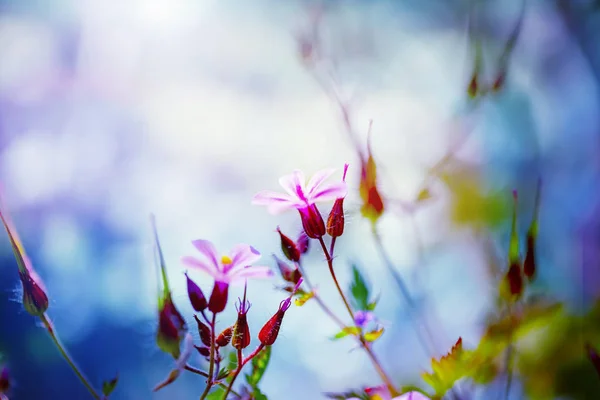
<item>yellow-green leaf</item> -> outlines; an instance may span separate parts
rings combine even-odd
[[[380,338],[384,331],[384,329],[383,327],[379,327],[378,329],[372,331],[365,334],[364,336],[365,340],[369,342],[373,342]]]
[[[314,293],[311,291],[312,292],[305,293],[303,294],[299,297],[294,300],[295,305],[298,306],[302,306],[309,300],[314,297]]]
[[[353,335],[356,336],[360,335],[361,331],[360,328],[356,327],[345,327],[342,331],[336,334],[331,340],[335,340],[343,338],[349,335]]]

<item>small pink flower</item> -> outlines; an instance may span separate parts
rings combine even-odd
[[[345,182],[328,183],[323,182],[332,175],[335,169],[324,169],[314,174],[307,183],[303,172],[299,170],[295,170],[289,175],[284,176],[279,179],[280,185],[284,188],[287,193],[281,193],[269,191],[262,191],[254,196],[252,203],[256,205],[265,205],[270,213],[277,214],[290,209],[302,210],[307,208],[318,202],[322,202],[329,201],[344,197],[347,192],[347,187]]]
[[[274,274],[268,266],[250,266],[261,258],[261,254],[256,249],[249,245],[245,244],[238,244],[230,251],[229,255],[220,256],[211,241],[199,239],[192,242],[195,247],[205,258],[203,261],[191,256],[186,256],[181,259],[182,263],[188,266],[205,272],[214,278],[215,282],[227,284],[243,283],[246,279],[257,278],[270,278]]]

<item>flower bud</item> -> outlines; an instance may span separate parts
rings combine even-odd
[[[223,347],[227,346],[230,342],[232,338],[233,331],[233,327],[229,327],[225,329],[216,337],[216,342],[218,346]]]
[[[467,93],[469,97],[473,98],[477,96],[479,87],[478,86],[478,76],[477,72],[474,72],[472,76],[467,89]]]
[[[186,272],[185,274],[187,282],[187,286],[188,296],[193,308],[197,312],[202,312],[207,308],[208,304],[206,299],[201,289],[195,282],[191,280]]]
[[[511,295],[518,298],[522,294],[523,290],[523,279],[519,263],[514,263],[510,265],[510,266],[505,278],[508,284],[509,290]]]
[[[194,345],[194,346],[198,352],[198,353],[204,357],[209,357],[210,355],[210,349],[209,347],[199,346]]]
[[[536,275],[536,242],[538,231],[539,208],[540,202],[541,184],[541,180],[538,180],[535,201],[533,216],[527,235],[527,245],[526,254],[524,262],[524,273],[528,278],[530,282],[534,280]]]
[[[265,324],[260,331],[258,336],[261,343],[267,346],[272,345],[276,341],[280,328],[285,312],[288,310],[291,304],[291,298],[299,288],[302,282],[301,278],[296,285],[291,295],[286,299],[281,302],[279,307],[277,311]]]
[[[283,279],[288,282],[296,284],[301,277],[301,273],[298,268],[293,268],[273,254],[273,256],[275,259],[278,267]]]
[[[238,316],[236,323],[233,328],[233,333],[231,339],[231,343],[233,347],[239,350],[246,348],[250,343],[250,333],[246,315],[250,307],[250,303],[244,300],[243,302],[240,298],[239,308],[237,306]]]
[[[5,393],[9,390],[11,385],[11,381],[9,371],[7,367],[3,365],[0,369],[0,394]]]
[[[300,261],[300,252],[296,244],[292,239],[282,233],[279,227],[277,227],[277,232],[279,233],[281,241],[281,248],[283,253],[288,260],[296,262]]]
[[[165,352],[171,354],[174,358],[178,358],[180,355],[180,343],[183,338],[186,327],[185,321],[174,305],[170,296],[169,296],[164,299],[163,303],[159,308],[159,324],[156,338],[158,347]]]
[[[216,313],[222,312],[225,308],[227,303],[228,297],[228,290],[229,286],[228,283],[216,281],[208,303],[208,308],[211,312]]]
[[[25,310],[30,314],[34,316],[42,316],[48,308],[49,302],[47,295],[42,287],[34,277],[35,273],[33,271],[27,272],[23,272],[19,271],[19,276],[22,284],[23,292],[22,300]]]
[[[505,282],[509,290],[510,297],[517,300],[522,294],[524,287],[521,265],[519,247],[519,240],[517,232],[517,192],[513,191],[514,206],[513,211],[510,242],[509,247],[509,253],[508,257],[509,261],[509,268],[505,277]]]
[[[344,199],[343,198],[339,199],[336,199],[328,217],[327,226],[326,230],[329,235],[334,238],[342,235],[344,230],[344,214],[343,203]]]
[[[370,144],[370,132],[369,130],[368,155],[366,160],[363,159],[361,163],[361,178],[359,186],[359,191],[363,204],[361,208],[361,212],[363,216],[371,220],[372,224],[375,224],[384,212],[384,205],[383,200],[377,188],[377,183],[376,164],[372,155]]]
[[[211,346],[211,339],[212,335],[210,327],[205,324],[195,315],[194,314],[194,318],[196,321],[200,338],[203,344],[207,346]]]
[[[296,242],[298,250],[300,251],[300,254],[305,254],[309,249],[309,244],[310,240],[309,238],[303,230],[299,235],[299,236]]]
[[[304,230],[307,236],[314,239],[321,238],[326,232],[325,224],[321,215],[316,205],[312,204],[304,208],[298,210],[300,214],[301,219]]]
[[[494,81],[491,88],[493,92],[497,92],[501,90],[504,86],[506,79],[506,71],[501,71],[497,76]]]

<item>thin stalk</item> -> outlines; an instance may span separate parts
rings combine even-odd
[[[212,319],[210,324],[211,332],[211,340],[210,355],[209,368],[206,386],[205,389],[200,398],[200,400],[204,400],[209,393],[213,385],[213,378],[215,363],[215,335],[216,317],[216,313],[213,313]]]
[[[56,334],[52,325],[47,315],[43,313],[40,317],[41,321],[45,327],[53,342],[65,360],[69,365],[86,388],[90,393],[94,399],[99,400],[102,398],[96,391],[89,382],[89,381],[83,374],[77,366]]]
[[[185,365],[184,369],[190,372],[204,377],[208,377],[208,373],[205,372],[188,364],[186,365]],[[221,382],[217,382],[215,383],[224,389],[225,389],[228,388],[226,387],[228,386]],[[231,392],[232,393],[238,397],[241,397],[241,395],[232,389]]]
[[[394,396],[398,394],[398,392],[392,382],[388,375],[387,375],[380,362],[372,350],[371,346],[367,342],[362,333],[359,335],[359,341],[362,347],[367,353],[375,368],[387,387],[390,393]],[[354,313],[347,299],[340,286],[333,267],[333,259],[330,253],[329,253],[322,237],[318,238],[327,261],[332,278],[351,318],[356,327]]]
[[[261,343],[247,358],[243,359],[242,354],[242,349],[238,350],[237,354],[238,358],[238,366],[230,383],[223,396],[222,400],[226,400],[227,396],[232,390],[233,385],[238,376],[243,368],[246,364],[248,362],[258,354],[265,346],[265,345]]]

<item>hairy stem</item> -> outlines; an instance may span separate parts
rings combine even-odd
[[[89,381],[83,374],[77,366],[56,334],[50,320],[46,314],[41,314],[40,319],[58,350],[74,372],[90,393],[94,399],[100,400],[102,397],[96,391],[89,382]]]
[[[245,359],[243,359],[242,350],[238,350],[237,353],[238,365],[233,377],[223,396],[222,400],[226,400],[228,395],[232,390],[233,385],[235,381],[241,372],[241,371],[246,364],[248,362],[257,355],[258,355],[261,350],[266,346],[262,343]]]
[[[216,313],[213,313],[212,319],[210,324],[211,334],[211,342],[210,353],[209,368],[206,386],[205,389],[200,398],[200,400],[204,400],[209,393],[213,385],[213,378],[215,363],[215,333],[216,317]]]
[[[359,337],[359,341],[362,348],[366,351],[376,370],[384,382],[393,397],[398,394],[398,392],[393,385],[391,380],[383,368],[380,362],[374,353],[370,345],[361,333]],[[344,293],[339,284],[333,266],[333,258],[327,249],[327,248],[322,237],[320,237],[319,240],[324,254],[326,258],[331,276],[353,322],[352,322],[356,327],[354,313]]]

